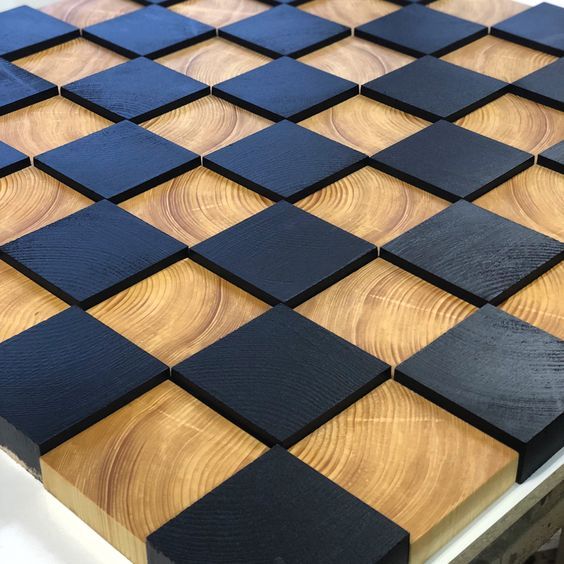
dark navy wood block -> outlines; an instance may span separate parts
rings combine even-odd
[[[390,377],[390,366],[307,319],[281,304],[173,368],[173,380],[235,423],[270,446],[278,443],[288,448]]]
[[[137,125],[125,121],[42,154],[35,158],[35,166],[94,200],[107,199],[118,203],[170,179],[199,165],[200,161],[199,156]]]
[[[352,82],[312,67],[287,57],[282,57],[248,72],[223,82],[213,87],[213,94],[274,121],[286,119],[296,122],[307,118],[347,99],[358,93],[358,86]]]
[[[171,6],[175,4],[184,1],[182,0],[134,0],[137,2],[141,4],[149,6],[152,5],[157,5],[165,7]]]
[[[377,256],[375,246],[285,202],[279,202],[269,208],[191,248],[194,260],[272,305],[283,303],[294,307],[365,264]]]
[[[492,189],[533,164],[535,159],[533,155],[457,126],[446,121],[440,121],[376,154],[371,160],[371,164],[376,168],[426,190],[450,201],[455,201],[462,198],[472,200]]]
[[[128,57],[144,56],[153,59],[180,49],[214,36],[216,31],[210,26],[186,17],[160,6],[149,6],[88,27],[83,30],[83,36],[91,40]]]
[[[420,4],[424,5],[429,4],[435,0],[389,0],[389,1],[400,5],[407,6],[411,4]]]
[[[0,177],[11,174],[28,166],[31,164],[30,159],[28,156],[8,145],[0,141]]]
[[[517,81],[511,85],[511,90],[521,96],[551,107],[564,111],[564,57],[532,73]]]
[[[363,85],[361,91],[363,95],[413,114],[430,121],[441,119],[453,121],[488,103],[506,92],[509,85],[502,81],[429,56],[427,56]]]
[[[265,3],[270,4],[275,6],[280,5],[291,5],[296,6],[304,3],[310,0],[260,0]]]
[[[1,249],[3,259],[65,301],[88,308],[147,276],[173,263],[185,255],[186,246],[107,201],[101,201],[65,218],[4,245]]]
[[[367,23],[356,28],[355,35],[416,57],[427,55],[441,56],[473,41],[487,34],[487,27],[451,15],[427,8],[418,4],[413,4]]]
[[[58,94],[58,89],[55,85],[5,60],[0,59],[0,115],[2,115],[51,97]]]
[[[499,37],[558,56],[564,56],[564,8],[544,2],[497,24],[492,27],[491,33]]]
[[[551,147],[542,153],[538,157],[538,164],[548,168],[550,168],[560,173],[564,173],[564,141],[561,142]]]
[[[165,365],[80,309],[73,307],[0,344],[0,444],[16,455],[36,475],[40,474],[39,457],[167,378],[168,371]]]
[[[522,482],[564,445],[564,379],[561,372],[564,359],[564,343],[555,337],[487,304],[478,311],[397,367],[395,374],[397,380],[520,452],[517,481]]]
[[[224,27],[219,30],[219,35],[237,43],[271,57],[288,56],[297,58],[345,37],[351,34],[351,29],[344,26],[287,5],[282,5]]]
[[[63,96],[113,121],[128,120],[139,123],[193,101],[210,93],[209,86],[146,58],[138,58],[87,77],[62,87],[61,92]]]
[[[213,170],[273,200],[285,199],[294,202],[361,168],[367,159],[366,155],[288,121],[283,121],[274,125],[204,157],[204,165]]]
[[[380,252],[382,257],[453,294],[477,306],[482,306],[487,302],[498,304],[559,262],[562,257],[563,246],[560,242],[490,212],[466,201],[461,200],[385,245]]]
[[[344,563],[367,564],[407,564],[409,549],[409,533],[280,447],[274,447],[150,535],[147,540],[148,564],[183,564],[191,561],[200,564],[288,564],[309,563],[340,564]]]
[[[9,60],[14,60],[47,48],[64,42],[79,35],[79,30],[75,27],[35,9],[25,6],[21,6],[10,10],[0,12],[0,57]]]

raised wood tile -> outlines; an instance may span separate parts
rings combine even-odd
[[[28,155],[33,156],[62,145],[111,125],[111,122],[96,114],[60,96],[57,96],[0,117],[0,139]]]
[[[298,312],[391,365],[395,365],[407,358],[475,311],[474,307],[459,299],[381,259],[377,259],[296,308]]]
[[[493,25],[514,15],[528,8],[525,4],[511,0],[437,0],[429,5],[430,8],[452,15],[456,16],[488,26]]]
[[[539,153],[560,141],[564,127],[564,113],[554,109],[512,94],[507,94],[482,107],[458,120],[456,124],[531,153]]]
[[[424,128],[429,122],[387,105],[377,102],[363,96],[357,96],[351,99],[330,108],[301,122],[300,125],[360,151],[366,154],[371,155],[387,147]]]
[[[148,535],[266,451],[266,447],[171,382],[166,381],[42,457],[41,462],[44,483],[47,489],[131,560],[137,563],[146,562],[145,540]]]
[[[59,0],[40,9],[46,13],[79,27],[82,28],[143,8],[140,4],[132,0]]]
[[[142,124],[147,129],[199,154],[205,154],[218,149],[263,129],[273,122],[266,119],[214,96],[207,96],[201,99],[152,119]]]
[[[295,203],[298,207],[368,241],[381,246],[447,207],[449,202],[368,166]]]
[[[383,384],[294,446],[290,452],[410,532],[410,563],[419,564],[450,539],[514,483],[518,458],[515,452],[397,383],[391,381]]]
[[[28,167],[13,174],[0,178],[0,208],[2,212],[2,220],[0,224],[0,246],[4,244],[56,221],[84,208],[92,203],[88,198],[69,188],[43,172],[33,167]]]
[[[91,309],[91,314],[167,364],[174,365],[209,345],[269,309],[267,305],[190,260],[183,260],[142,281]]]
[[[30,158],[21,152],[6,144],[0,141],[0,177],[10,174],[27,167],[31,164]]]
[[[269,9],[268,4],[255,0],[188,0],[170,6],[171,10],[215,27],[221,27],[252,16]]]
[[[346,3],[341,0],[313,0],[300,5],[299,8],[310,13],[342,24],[350,27],[354,27],[388,14],[400,9],[400,6],[384,0],[348,0]]]

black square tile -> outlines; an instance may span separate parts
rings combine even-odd
[[[515,93],[521,96],[542,104],[553,107],[564,112],[564,57],[522,78],[511,85],[511,90]]]
[[[219,35],[237,43],[271,57],[288,56],[297,58],[336,41],[350,35],[351,30],[342,25],[308,13],[288,5],[282,5],[224,27],[219,30]]]
[[[88,308],[147,276],[169,265],[185,255],[186,246],[107,201],[101,201],[65,218],[4,245],[1,249],[3,259],[65,301]]]
[[[0,444],[12,452],[36,475],[40,474],[39,457],[167,378],[168,367],[80,309],[73,307],[0,344]]]
[[[79,35],[79,30],[75,27],[35,9],[25,6],[21,6],[0,13],[0,57],[10,60],[14,60],[66,41]]]
[[[488,302],[498,304],[559,262],[562,256],[563,245],[557,241],[465,201],[461,200],[384,246],[381,251],[382,257],[447,291],[477,306],[481,306]]]
[[[368,262],[377,256],[375,246],[285,202],[279,202],[269,208],[191,248],[194,260],[270,304],[284,303],[293,307],[304,301]]]
[[[280,447],[274,447],[153,533],[147,539],[148,564],[165,564],[187,562],[206,564],[322,563],[327,564],[407,564],[409,548],[409,533]]]
[[[63,96],[113,121],[126,119],[138,124],[209,94],[209,86],[146,58],[138,58],[92,75],[62,87],[61,92]]]
[[[89,39],[128,57],[144,56],[153,59],[214,36],[216,31],[212,27],[169,10],[160,6],[149,6],[88,27],[83,30],[83,36]]]
[[[0,141],[0,177],[11,174],[28,166],[31,164],[29,157],[12,147],[3,142]]]
[[[285,199],[294,202],[361,168],[366,160],[366,155],[288,121],[283,121],[274,125],[204,157],[204,165],[213,170],[273,200]]]
[[[175,4],[184,1],[182,0],[134,0],[137,2],[141,4],[149,6],[152,5],[157,5],[165,7],[171,6]]]
[[[0,115],[5,114],[46,99],[58,94],[58,89],[55,85],[7,61],[0,59]]]
[[[274,6],[281,5],[291,5],[296,6],[304,3],[310,1],[308,0],[260,0],[268,4],[270,4]]]
[[[362,86],[362,94],[376,100],[431,121],[442,119],[454,121],[504,94],[509,87],[508,83],[429,56],[424,57],[368,83]]]
[[[355,35],[416,57],[427,55],[441,56],[471,42],[480,37],[487,34],[487,27],[416,4],[413,4],[356,28]]]
[[[170,179],[199,165],[200,161],[199,156],[137,125],[124,121],[37,156],[34,161],[36,166],[66,184],[94,200],[107,199],[118,203]]]
[[[491,31],[493,35],[536,49],[558,56],[564,56],[564,8],[549,3],[543,2],[493,26]]]
[[[534,163],[533,155],[457,126],[446,121],[439,121],[417,133],[376,154],[371,160],[374,167],[450,201],[455,201],[462,198],[472,200],[492,189]]]
[[[387,0],[389,1],[400,5],[407,6],[411,5],[412,4],[420,4],[424,5],[429,4],[435,0]]]
[[[248,72],[223,82],[213,87],[213,94],[274,121],[286,119],[296,122],[307,118],[347,99],[358,93],[358,86],[352,82],[309,66],[288,57],[282,57]]]
[[[564,173],[564,141],[563,141],[553,146],[546,150],[538,156],[538,164],[543,166],[554,170],[561,173]]]
[[[561,370],[564,359],[564,345],[559,339],[489,305],[488,304],[404,362],[396,370],[396,379],[519,452],[518,482],[523,481],[564,445],[564,381]]]
[[[269,445],[280,444],[288,448],[391,376],[390,366],[307,319],[283,305],[279,305],[173,368],[173,380],[239,426]]]

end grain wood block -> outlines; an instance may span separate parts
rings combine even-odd
[[[459,299],[381,259],[377,259],[298,307],[296,311],[391,365],[395,365],[412,355],[475,311],[474,307]]]
[[[0,139],[30,156],[34,156],[99,130],[113,123],[96,114],[60,96],[56,96],[49,99],[0,117]]]
[[[126,556],[137,563],[146,562],[145,540],[147,536],[266,451],[266,447],[171,382],[166,381],[42,457],[41,462],[44,483],[47,489]]]
[[[208,96],[145,122],[141,125],[151,131],[199,154],[207,154],[263,129],[271,125],[271,121],[214,96]]]
[[[141,9],[142,5],[132,0],[59,0],[42,8],[41,11],[81,28],[123,15],[130,12]]]
[[[183,15],[194,19],[215,27],[221,27],[252,16],[269,9],[268,4],[255,0],[188,0],[170,6],[170,10],[174,11]]]
[[[397,383],[390,381],[383,384],[294,446],[290,451],[308,464],[407,530],[411,539],[410,563],[419,564],[449,540],[508,488],[516,479],[517,453]],[[468,464],[469,460],[480,460],[475,464]]]
[[[90,310],[91,314],[167,364],[174,365],[216,341],[269,309],[267,305],[190,260],[182,260],[109,299]]]
[[[564,113],[554,109],[512,94],[507,94],[482,107],[458,120],[456,124],[481,134],[532,153],[538,154],[561,140],[564,123]]]
[[[364,96],[355,97],[307,119],[301,122],[300,125],[343,144],[369,155],[373,154],[419,131],[430,124],[427,121],[387,105],[372,100]]]
[[[526,5],[510,0],[437,0],[429,5],[430,8],[452,15],[460,17],[483,25],[490,26],[495,24],[527,9]]]
[[[300,9],[315,15],[340,23],[349,27],[355,27],[398,10],[401,7],[384,0],[372,0],[368,2],[365,0],[349,0],[345,2],[341,0],[313,0],[299,6]]]

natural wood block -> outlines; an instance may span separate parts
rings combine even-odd
[[[158,59],[159,63],[209,85],[215,84],[242,74],[269,62],[271,59],[265,55],[253,51],[219,37],[211,39],[170,54]]]
[[[474,307],[459,299],[381,259],[377,259],[296,308],[298,312],[391,365],[395,365],[407,358],[475,311]]]
[[[28,155],[33,156],[62,145],[111,125],[111,122],[60,96],[57,96],[0,117],[0,139]]]
[[[345,144],[366,154],[371,155],[389,146],[422,129],[428,125],[427,121],[381,103],[372,100],[363,96],[357,96],[327,110],[300,122],[301,125],[336,141]]]
[[[299,8],[310,13],[345,25],[350,27],[354,27],[388,14],[400,9],[400,7],[390,2],[383,0],[348,0],[346,3],[341,0],[313,0],[299,6]]]
[[[450,539],[508,488],[514,482],[517,464],[517,453],[397,383],[390,381],[380,386],[293,447],[291,452],[338,484],[394,521],[410,533],[410,563],[419,564]]]
[[[512,0],[437,0],[429,5],[430,8],[488,26],[493,25],[514,15],[528,8],[528,6]]]
[[[497,214],[554,238],[564,241],[564,175],[541,166],[533,166],[512,178],[492,191],[477,199],[474,203]]]
[[[403,66],[413,61],[413,57],[356,37],[348,37],[338,42],[301,57],[299,61],[357,83],[362,84]]]
[[[375,244],[381,246],[447,207],[448,202],[368,166],[297,202],[297,206],[341,228]]]
[[[183,15],[198,20],[215,27],[220,27],[255,15],[269,9],[268,5],[257,0],[188,0],[170,6],[170,9]]]
[[[143,8],[140,4],[132,0],[59,0],[41,8],[42,11],[67,22],[82,28]]]
[[[69,306],[36,284],[3,261],[0,261],[0,342],[9,338],[66,309]]]
[[[445,61],[509,82],[513,82],[555,61],[556,57],[494,36],[488,35],[442,57]]]
[[[152,119],[142,124],[147,129],[199,154],[205,154],[218,149],[263,129],[272,123],[268,120],[214,96],[207,96],[201,99]]]
[[[489,137],[493,138],[531,153],[539,153],[560,141],[564,127],[564,113],[554,109],[512,94],[507,94],[480,108],[457,121],[457,124]]]
[[[136,563],[146,562],[145,540],[148,535],[266,451],[266,447],[171,382],[166,381],[42,457],[41,465],[45,487],[125,555]]]
[[[112,67],[126,61],[125,57],[82,38],[78,38],[73,40],[20,59],[16,60],[15,64],[39,76],[60,86]]]
[[[2,209],[2,220],[0,224],[0,246],[12,240],[45,226],[84,208],[92,203],[89,199],[61,183],[34,167],[28,167],[13,174],[0,178],[0,209]]]
[[[190,260],[182,260],[116,295],[90,310],[91,314],[167,364],[173,365],[204,348],[269,309],[267,305]]]
[[[564,301],[562,297],[564,293],[564,262],[544,274],[503,303],[500,308],[507,312],[528,322],[564,340]]]
[[[272,203],[258,194],[203,167],[198,168],[175,178],[122,203],[121,207],[148,223],[190,246],[194,245],[267,208]]]

